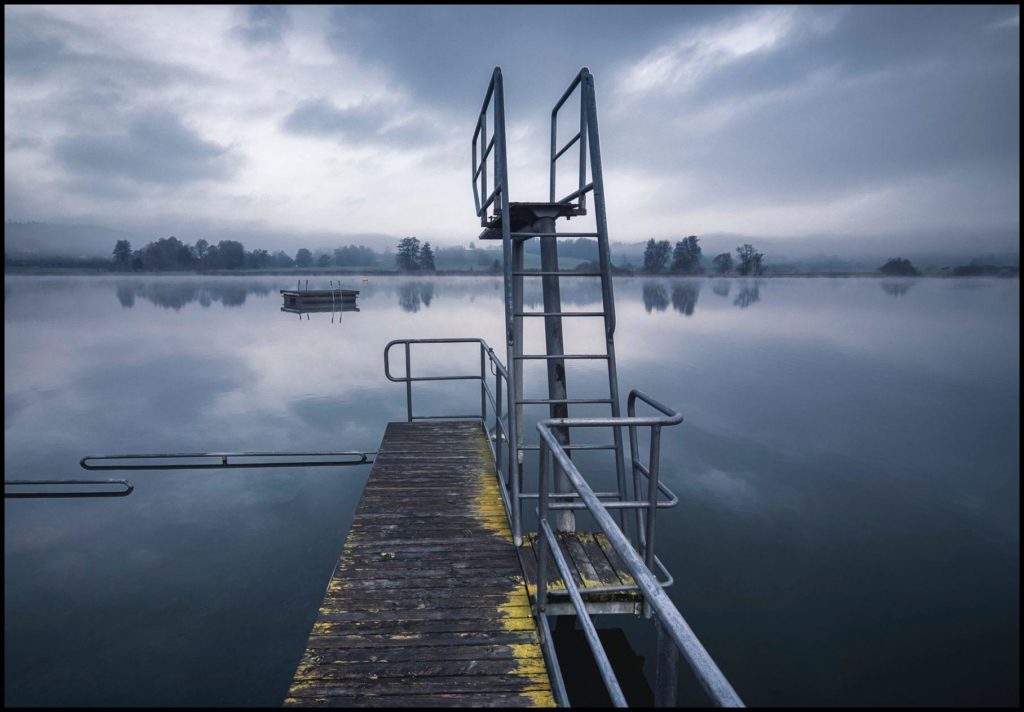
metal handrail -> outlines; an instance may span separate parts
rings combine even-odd
[[[583,67],[556,103],[551,113],[550,161],[550,181],[549,198],[551,202],[567,203],[579,197],[578,210],[586,212],[586,193],[593,191],[594,183],[586,184],[587,162],[587,113],[588,103],[586,93],[591,85],[585,81],[590,75],[589,68]],[[577,141],[579,145],[579,182],[577,190],[560,199],[556,199],[556,163]],[[580,88],[580,109],[579,132],[559,149],[557,142],[557,119],[559,111],[577,88]]]
[[[515,404],[502,416],[503,400],[510,391],[509,384],[510,379],[509,372],[498,356],[483,338],[461,337],[457,338],[423,339],[400,339],[391,341],[385,346],[384,353],[385,376],[392,382],[406,383],[407,421],[438,419],[451,420],[479,420],[488,436],[488,444],[493,454],[499,480],[505,484],[499,488],[506,511],[512,522],[520,516],[519,478],[512,475],[516,472],[515,448],[508,445],[514,441],[514,418],[510,417]],[[481,406],[479,414],[422,416],[413,414],[412,385],[416,381],[479,380],[481,385]],[[445,376],[412,376],[411,344],[452,344],[474,343],[480,346],[480,366],[478,374]],[[396,376],[391,373],[389,355],[392,348],[399,345],[404,346],[405,366],[405,376]],[[507,450],[507,465],[503,464],[503,442]],[[494,415],[493,425],[488,427],[488,412]],[[493,391],[487,381],[489,375],[494,377]]]
[[[495,67],[488,85],[472,138],[472,177],[475,207],[482,226],[486,226],[490,220],[488,216],[488,209],[493,203],[495,216],[507,206],[507,160],[504,120],[504,107],[502,85],[502,77],[500,67]],[[488,193],[487,186],[488,173],[487,162],[493,151],[493,190]],[[493,109],[493,133],[488,141],[487,128],[487,114],[489,109]]]
[[[548,521],[549,512],[562,506],[549,504],[548,464],[551,457],[566,477],[628,570],[644,597],[644,613],[646,617],[655,616],[658,626],[658,659],[656,702],[672,705],[675,695],[675,657],[681,652],[714,704],[719,706],[742,707],[742,701],[665,592],[653,573],[654,553],[654,519],[657,503],[661,428],[682,423],[682,415],[635,389],[629,396],[629,418],[609,418],[547,419],[536,424],[540,437],[539,502],[538,513],[540,534],[538,551],[537,616],[546,619],[547,585],[547,554],[550,550],[596,660],[603,680],[616,706],[625,706],[625,699],[583,600]],[[638,516],[638,535],[641,539],[642,558],[599,497],[586,482],[576,466],[553,434],[551,427],[629,427],[636,493],[640,495],[636,437],[637,427],[651,427],[648,495],[646,520]],[[637,399],[660,411],[661,417],[636,417],[635,410]],[[553,646],[546,640],[550,656],[556,655]]]

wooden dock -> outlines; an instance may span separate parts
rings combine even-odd
[[[389,423],[339,560],[285,702],[286,706],[554,706],[554,699],[529,601],[519,557],[513,543],[486,436],[479,422],[429,422]]]

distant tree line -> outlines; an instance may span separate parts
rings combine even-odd
[[[246,250],[242,243],[234,240],[221,240],[215,245],[202,238],[193,245],[186,244],[173,236],[152,242],[135,251],[128,240],[117,240],[113,252],[113,270],[122,272],[141,271],[226,270],[246,269],[330,267],[374,267],[380,262],[379,254],[370,247],[351,245],[335,249],[332,254],[322,251],[317,257],[309,249],[300,248],[293,257],[282,251],[272,253],[265,249]]]
[[[703,256],[698,237],[691,235],[677,241],[674,248],[668,240],[657,241],[653,239],[648,240],[645,247],[642,271],[649,273],[702,274],[706,271],[702,263]],[[764,255],[748,243],[736,248],[737,259],[735,261],[729,252],[718,254],[711,262],[716,273],[723,275],[733,271],[741,275],[761,275],[765,270]]]

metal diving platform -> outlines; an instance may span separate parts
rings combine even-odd
[[[288,706],[569,706],[574,702],[565,685],[552,632],[553,623],[568,616],[580,627],[612,705],[625,706],[628,701],[594,624],[594,616],[619,614],[649,620],[655,632],[654,705],[675,706],[680,665],[684,662],[712,705],[738,707],[744,704],[665,591],[674,581],[656,553],[658,518],[680,501],[663,480],[661,438],[683,422],[681,413],[636,389],[620,400],[614,344],[616,322],[594,83],[586,67],[579,72],[551,111],[550,188],[547,202],[510,202],[501,68],[494,68],[472,139],[473,191],[483,239],[501,239],[503,252],[505,361],[481,338],[397,339],[384,346],[385,378],[405,386],[406,422],[388,423],[353,521],[284,703]],[[343,451],[314,453],[225,453],[86,457],[81,466],[91,470],[370,465],[369,453]],[[479,409],[469,413],[421,415],[414,406],[414,384],[462,381],[479,388]],[[412,354],[437,345],[469,350],[473,366],[459,374],[417,375]],[[599,279],[601,306],[573,312],[562,309],[559,286],[562,277]],[[560,237],[594,239],[597,261],[586,271],[560,268],[557,244]],[[601,345],[567,348],[562,320],[591,316]],[[569,395],[573,364],[588,363],[605,371],[597,380],[603,392],[582,397]],[[557,198],[555,163],[578,149],[578,180],[570,194]],[[573,95],[579,98],[578,131],[563,145],[558,140],[558,115]],[[544,306],[528,309],[524,303],[524,279],[541,278]],[[595,222],[591,231],[557,232],[557,220],[588,216]],[[540,238],[541,269],[524,270],[524,243]],[[525,320],[542,319],[544,344],[526,345]],[[529,392],[524,389],[524,363],[544,364]],[[297,290],[284,298],[324,300],[324,295]],[[355,298],[331,289],[326,298],[336,303]],[[608,459],[602,465],[580,456],[585,450]],[[525,396],[546,386],[547,397]],[[131,492],[130,482],[108,481]],[[600,415],[577,415],[604,407]]]

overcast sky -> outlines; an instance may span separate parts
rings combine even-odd
[[[503,67],[509,136],[511,200],[545,200],[549,108],[582,65],[595,75],[612,240],[631,241],[711,232],[771,236],[880,236],[950,231],[972,234],[1019,231],[1019,11],[1017,7],[688,7],[656,6],[400,7],[162,7],[6,6],[5,14],[5,219],[93,224],[193,240],[220,231],[266,233],[381,233],[465,244],[477,234],[470,179],[470,137],[492,67]]]

